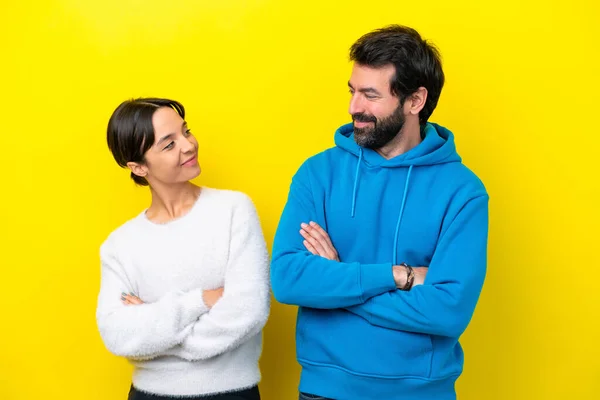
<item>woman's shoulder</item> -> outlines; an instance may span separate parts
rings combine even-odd
[[[220,189],[208,187],[203,187],[202,190],[201,196],[205,196],[207,200],[213,203],[230,209],[254,207],[253,201],[247,193],[238,190],[224,189]]]
[[[214,218],[222,218],[226,215],[231,222],[238,221],[242,221],[255,220],[259,219],[258,213],[254,202],[248,194],[242,191],[237,190],[208,188],[203,187],[204,193],[207,199],[205,211],[209,211]]]
[[[126,246],[133,239],[137,238],[140,231],[142,228],[141,214],[138,215],[124,222],[108,234],[100,246],[101,253],[116,253],[120,247]]]

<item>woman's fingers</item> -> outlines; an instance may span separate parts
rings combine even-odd
[[[138,297],[132,294],[121,293],[121,301],[126,305],[139,305],[144,304],[142,300]]]

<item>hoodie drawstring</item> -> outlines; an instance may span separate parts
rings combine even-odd
[[[408,190],[411,174],[413,169],[413,165],[410,165],[408,171],[403,193],[403,195],[398,218],[394,237],[393,252],[393,257],[392,257],[394,265],[398,265],[397,256],[397,245],[400,227],[403,214],[405,207]],[[358,162],[356,167],[354,184],[353,191],[351,211],[351,217],[354,218],[358,183],[358,180],[363,153],[361,148],[359,151],[359,155]]]
[[[414,165],[410,165],[407,176],[401,205],[397,223],[394,240],[393,249],[393,264],[396,265],[398,264],[397,259],[397,253],[396,249],[401,221],[403,215],[408,189],[411,173]]]
[[[360,148],[359,151],[359,156],[355,174],[355,178],[353,192],[351,211],[351,217],[354,218],[355,214],[355,207],[357,190],[358,182],[358,177],[360,169],[360,165],[362,160],[362,154],[363,156],[362,148]]]

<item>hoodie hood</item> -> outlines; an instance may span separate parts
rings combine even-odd
[[[425,136],[421,143],[407,152],[388,160],[374,150],[361,147],[355,142],[353,132],[353,124],[349,123],[338,128],[335,134],[335,144],[340,148],[358,157],[355,172],[350,211],[351,218],[355,217],[357,193],[359,186],[361,165],[363,161],[369,167],[392,168],[408,168],[394,236],[395,245],[398,240],[399,231],[409,189],[413,167],[429,166],[453,162],[461,162],[461,157],[457,154],[452,131],[433,123],[427,123],[424,130]],[[397,263],[395,252],[393,256],[394,263]]]
[[[419,166],[428,166],[452,162],[460,162],[462,158],[457,154],[454,140],[454,136],[451,131],[435,123],[427,123],[425,127],[425,137],[421,143],[409,151],[405,153],[388,160],[381,156],[374,150],[360,147],[354,140],[353,129],[353,123],[342,125],[335,133],[335,142],[336,146],[360,158],[369,166],[378,166],[384,168]]]

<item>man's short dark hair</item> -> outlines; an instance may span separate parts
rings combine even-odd
[[[433,112],[437,105],[445,79],[442,68],[440,55],[436,47],[424,40],[416,30],[405,26],[391,25],[365,34],[354,43],[350,50],[350,60],[360,65],[376,68],[392,65],[395,67],[395,73],[390,82],[391,93],[400,98],[401,104],[420,87],[426,88],[428,93],[425,105],[419,115],[420,124],[425,124]]]

